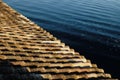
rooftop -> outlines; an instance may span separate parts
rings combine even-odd
[[[79,54],[80,53],[74,51],[74,49],[71,49],[51,34],[35,24],[25,17],[19,13],[14,10],[6,4],[4,2],[0,1],[0,80],[32,80],[51,79],[98,79],[111,79],[111,75],[109,74],[104,73],[104,70],[99,68],[98,68],[96,64],[93,64],[83,56]]]

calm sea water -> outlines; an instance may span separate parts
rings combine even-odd
[[[55,36],[60,39],[68,45],[69,45],[81,54],[92,61],[92,63],[97,63],[98,67],[103,68],[104,68],[105,72],[111,73],[114,77],[119,77],[120,75],[120,0],[3,0],[9,5],[30,19],[45,29],[50,32]]]

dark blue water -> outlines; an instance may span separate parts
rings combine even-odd
[[[120,75],[120,0],[5,0],[3,1],[9,4],[9,5],[30,19],[45,29],[50,32],[55,36],[60,39],[68,45],[69,45],[81,54],[92,61],[93,63],[97,63],[98,67],[103,68],[104,68],[105,72],[111,73],[114,77],[119,77]]]

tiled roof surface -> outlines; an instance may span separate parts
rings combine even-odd
[[[34,80],[49,79],[53,80],[54,79],[80,79],[110,79],[112,75],[104,73],[104,70],[102,69],[97,68],[96,64],[93,64],[83,56],[71,49],[59,40],[54,37],[48,32],[44,30],[40,27],[35,24],[28,19],[17,12],[2,2],[0,2],[0,80]]]

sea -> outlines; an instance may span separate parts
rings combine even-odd
[[[2,0],[5,2],[10,6],[40,26],[52,34],[63,42],[67,45],[68,45],[72,48],[76,50],[75,51],[80,53],[80,54],[85,56],[86,58],[91,60],[91,62],[97,64],[99,68],[103,68],[104,69],[106,73],[110,73],[111,74],[113,78],[120,78],[120,0]]]

